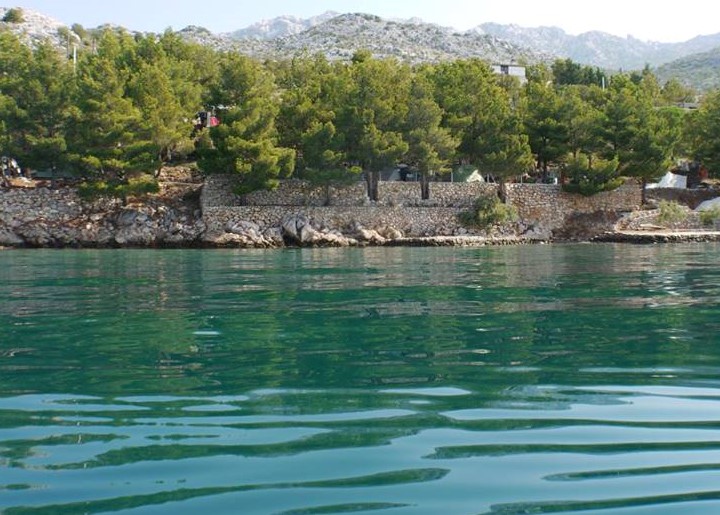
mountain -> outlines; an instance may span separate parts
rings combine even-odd
[[[657,77],[661,84],[672,78],[676,78],[681,82],[694,88],[703,91],[707,91],[720,88],[720,47],[717,47],[712,50],[705,52],[694,54],[665,64],[654,70]]]
[[[358,49],[369,49],[377,58],[393,57],[410,63],[429,62],[476,57],[498,64],[548,62],[558,58],[569,58],[577,62],[610,70],[634,70],[649,65],[656,68],[661,82],[674,77],[691,86],[704,90],[720,86],[720,68],[717,57],[720,52],[720,34],[699,36],[683,43],[663,43],[642,41],[630,36],[623,38],[595,31],[574,36],[557,27],[525,27],[487,23],[467,32],[460,32],[415,18],[408,20],[388,20],[368,14],[340,14],[327,12],[322,15],[306,19],[287,16],[261,22],[231,33],[216,34],[202,27],[190,26],[178,32],[183,38],[223,51],[235,50],[260,59],[280,59],[300,53],[323,53],[331,59],[348,60]],[[77,36],[59,21],[29,9],[22,9],[22,21],[18,23],[0,22],[0,30],[10,30],[31,45],[48,38],[59,47],[67,49]],[[0,20],[6,15],[8,8],[0,7]]]
[[[527,50],[519,46],[488,35],[472,33],[460,33],[448,28],[416,21],[394,21],[367,14],[355,13],[339,15],[299,33],[287,35],[270,41],[265,54],[257,56],[263,58],[292,55],[299,52],[322,53],[333,59],[349,59],[358,49],[368,49],[378,58],[394,57],[407,62],[434,62],[451,59],[475,57],[498,63],[509,63],[519,61],[536,62],[549,58],[547,54]],[[247,46],[248,39],[238,40],[239,49]]]
[[[228,34],[229,37],[235,39],[250,39],[269,40],[281,37],[298,34],[310,28],[327,21],[341,14],[333,11],[328,11],[321,15],[305,19],[292,16],[282,16],[269,20],[265,20]]]
[[[50,40],[54,45],[65,48],[68,43],[68,37],[74,39],[78,37],[73,33],[61,22],[43,14],[29,9],[22,9],[21,14],[22,21],[18,22],[0,22],[0,29],[8,30],[17,35],[25,42],[30,45],[35,45],[44,40]],[[0,20],[3,20],[10,8],[4,7],[0,7]]]
[[[557,27],[538,27],[532,28],[491,23],[485,23],[472,30],[478,33],[488,34],[536,51],[540,49],[558,56],[569,58],[576,62],[612,70],[631,70],[640,69],[647,65],[654,67],[697,53],[706,52],[720,46],[720,33],[707,36],[699,36],[688,41],[680,43],[664,43],[640,40],[631,36],[624,38],[597,31],[588,32],[574,36]]]

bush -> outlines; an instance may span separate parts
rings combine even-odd
[[[671,225],[684,222],[688,216],[686,209],[678,203],[673,201],[663,201],[665,200],[659,202],[659,209],[658,222]]]
[[[3,22],[10,23],[21,23],[25,22],[22,9],[16,8],[10,8],[6,13],[2,20]]]
[[[716,224],[716,222],[720,221],[720,207],[714,207],[707,210],[700,211],[699,216],[702,225],[707,226],[712,226]]]
[[[85,182],[80,185],[78,191],[80,197],[86,200],[94,200],[103,197],[125,198],[133,196],[142,196],[159,192],[159,184],[154,178],[147,175],[142,175],[131,178],[126,182],[122,183],[110,183],[103,181]]]
[[[519,217],[515,207],[504,203],[495,195],[481,196],[474,203],[473,208],[469,211],[460,214],[460,222],[464,225],[471,227],[488,228],[494,225],[499,225],[517,221]]]

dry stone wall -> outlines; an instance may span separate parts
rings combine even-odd
[[[203,194],[203,212],[209,239],[213,238],[241,222],[253,222],[262,231],[280,226],[286,218],[300,214],[311,220],[313,226],[324,229],[346,231],[359,227],[377,230],[389,227],[400,230],[407,237],[483,234],[463,226],[457,215],[471,208],[478,196],[497,194],[497,185],[478,183],[431,183],[431,200],[420,200],[420,187],[418,183],[384,182],[379,185],[380,200],[372,203],[367,199],[364,182],[339,190],[333,190],[331,203],[326,207],[324,192],[299,181],[289,181],[273,192],[256,192],[241,199],[233,195],[228,198],[229,179],[221,177],[208,177]],[[588,197],[563,192],[559,185],[525,184],[508,184],[508,200],[516,208],[521,219],[519,230],[540,238],[550,238],[555,234],[561,234],[564,227],[569,221],[588,220],[606,225],[615,218],[604,214],[632,211],[641,205],[641,189],[637,182],[629,182],[617,190]]]
[[[630,181],[614,191],[599,193],[590,197],[563,192],[561,185],[529,184],[511,184],[507,185],[508,195],[508,201],[515,206],[521,219],[534,223],[540,223],[554,230],[562,227],[568,218],[580,214],[586,214],[598,212],[628,212],[640,208],[642,201],[642,193],[641,186],[635,181]]]
[[[329,193],[322,187],[314,187],[306,182],[297,180],[283,181],[275,191],[257,191],[241,197],[233,194],[233,178],[222,175],[212,175],[207,177],[203,194],[203,207],[251,206],[346,207],[358,207],[372,205],[378,207],[471,207],[478,196],[485,194],[496,194],[497,185],[480,183],[456,183],[434,182],[430,184],[430,200],[421,200],[420,182],[380,182],[379,187],[379,201],[372,203],[368,199],[366,182],[361,181],[342,187],[331,187]]]
[[[207,239],[213,240],[231,228],[245,222],[253,222],[261,232],[281,226],[286,219],[301,214],[308,218],[312,226],[320,230],[337,230],[348,233],[355,233],[359,227],[383,232],[387,227],[399,230],[407,237],[466,235],[472,232],[462,228],[458,221],[457,216],[461,210],[456,208],[424,208],[388,207],[380,208],[375,206],[338,208],[334,207],[258,206],[242,206],[230,208],[216,207],[206,208],[204,214],[207,230]]]

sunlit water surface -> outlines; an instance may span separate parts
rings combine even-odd
[[[267,251],[1,251],[0,255],[0,511],[9,515],[32,513],[167,513],[318,514],[333,513],[446,514],[590,512],[594,514],[720,514],[720,245],[567,245],[469,249],[380,248]]]

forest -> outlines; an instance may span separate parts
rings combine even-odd
[[[361,171],[369,179],[371,199],[380,171],[404,162],[423,178],[423,185],[460,164],[470,164],[503,183],[522,175],[538,181],[557,171],[569,185],[592,192],[613,187],[621,176],[650,180],[659,177],[680,157],[700,161],[712,176],[720,176],[720,91],[705,95],[696,110],[680,107],[697,96],[675,79],[661,85],[649,69],[613,74],[565,60],[527,67],[527,82],[493,73],[489,63],[474,59],[411,66],[394,60],[379,60],[366,51],[357,51],[351,62],[335,62],[318,55],[298,55],[282,61],[260,62],[237,53],[218,52],[183,40],[175,33],[136,35],[117,29],[89,31],[74,27],[83,36],[80,44],[63,52],[45,42],[31,49],[9,32],[0,32],[0,155],[12,156],[25,168],[72,174],[101,189],[133,184],[145,187],[165,164],[191,160],[205,173],[232,173],[241,177],[238,193],[274,188],[281,179],[295,177],[326,184],[357,180]],[[204,120],[220,120],[217,124],[198,122],[201,112]]]

